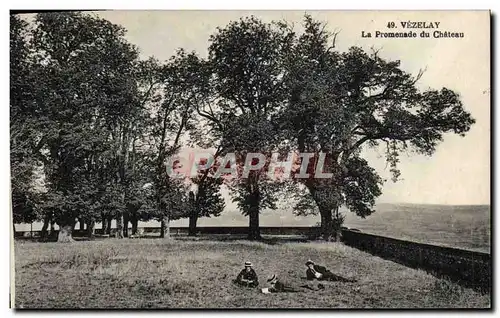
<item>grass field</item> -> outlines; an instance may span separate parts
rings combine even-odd
[[[15,242],[15,299],[17,308],[430,308],[484,308],[490,306],[490,297],[414,269],[382,259],[338,243],[312,243],[280,242],[273,244],[242,241],[193,241],[153,239],[121,240],[110,239],[101,241],[76,242],[72,244]],[[262,294],[257,290],[242,289],[229,283],[237,274],[246,260],[252,261],[263,288],[267,276],[275,273],[286,281],[297,286],[306,283],[304,263],[309,257],[330,268],[334,273],[359,279],[357,283],[325,283],[325,290],[285,294]]]

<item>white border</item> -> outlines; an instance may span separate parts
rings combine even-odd
[[[3,209],[2,233],[3,237],[1,241],[4,260],[1,264],[0,299],[3,304],[2,309],[2,317],[9,317],[14,315],[13,311],[8,309],[7,302],[9,298],[10,270],[10,263],[6,261],[10,258],[10,237],[11,229],[9,217],[10,212],[9,181],[10,170],[9,161],[9,92],[8,88],[9,76],[9,67],[8,27],[9,23],[7,10],[12,9],[102,9],[128,10],[163,9],[189,9],[228,10],[232,9],[247,10],[310,10],[318,9],[325,10],[353,10],[437,10],[441,9],[454,10],[467,10],[490,9],[495,13],[500,13],[499,2],[491,0],[457,1],[449,2],[430,0],[425,0],[409,2],[400,1],[358,1],[354,0],[338,2],[317,0],[276,2],[272,3],[268,0],[234,1],[201,1],[186,0],[177,2],[159,1],[128,1],[92,0],[67,2],[23,0],[13,1],[2,1],[2,7],[6,7],[0,18],[2,29],[0,42],[4,45],[2,52],[3,56],[2,71],[3,104],[0,108],[1,113],[0,120],[0,146],[3,151],[0,156],[0,199]],[[199,315],[217,316],[236,315],[243,317],[268,316],[266,315],[287,316],[294,313],[286,312],[231,312],[227,313],[217,312],[204,313],[200,312],[187,313],[179,312],[143,312],[115,313],[132,317],[155,314],[174,316],[180,315],[184,316]],[[337,317],[378,315],[385,316],[400,315],[400,312],[382,312],[348,313],[336,313]],[[79,313],[69,312],[44,312],[37,315],[49,317],[55,314],[62,316],[71,316]],[[443,316],[458,316],[475,314],[471,312],[442,312]],[[433,315],[436,313],[404,312],[409,316]],[[99,313],[90,313],[96,317],[107,317],[114,312]],[[495,131],[495,149],[498,149],[499,132]],[[493,228],[498,229],[498,216],[495,216]],[[498,37],[498,19],[493,34]],[[24,313],[23,317],[33,317],[36,313]],[[498,49],[491,58],[498,61]],[[499,122],[499,112],[495,111],[495,122]],[[498,306],[498,289],[494,301]],[[327,312],[314,312],[309,315],[318,314],[323,315]],[[495,256],[498,252],[498,245],[494,243],[495,249]],[[499,197],[497,189],[492,197]],[[500,85],[496,82],[494,94]],[[308,314],[305,312],[297,312],[301,316]]]
[[[491,0],[461,1],[453,1],[450,7],[450,2],[426,0],[410,3],[402,1],[387,0],[374,2],[354,0],[335,3],[328,1],[313,0],[303,1],[278,1],[272,2],[268,0],[238,1],[228,1],[220,0],[204,1],[200,0],[169,1],[136,1],[126,0],[122,1],[110,0],[96,0],[64,2],[48,1],[18,0],[20,1],[10,1],[10,8],[27,9],[111,9],[119,10],[172,9],[201,9],[224,10],[245,10],[249,9],[256,10],[360,10],[435,10],[443,9],[452,10],[466,10],[491,9],[496,2]]]

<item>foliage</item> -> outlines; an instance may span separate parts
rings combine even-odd
[[[250,152],[268,153],[276,148],[276,129],[274,116],[283,105],[285,90],[283,83],[283,52],[287,51],[291,43],[285,27],[279,23],[267,24],[252,16],[229,23],[226,27],[217,29],[216,33],[211,36],[207,63],[211,73],[210,82],[217,111],[211,109],[198,111],[201,116],[209,120],[211,127],[220,138],[219,145],[223,149],[222,153],[236,152],[239,158],[243,158]],[[250,227],[254,233],[249,233],[250,238],[258,238],[258,214],[264,206],[274,208],[272,193],[275,186],[263,181],[258,171],[251,171],[249,178],[236,180],[232,185],[233,191],[233,200],[238,203],[243,213],[252,214],[250,218]]]
[[[34,150],[37,159],[42,160],[46,179],[47,196],[43,206],[45,211],[53,211],[59,225],[72,224],[76,217],[93,218],[98,216],[97,211],[122,209],[124,204],[114,193],[123,192],[127,142],[131,136],[126,131],[134,128],[126,127],[134,122],[133,118],[137,116],[137,105],[138,93],[135,82],[135,64],[138,56],[136,49],[123,38],[126,30],[103,19],[81,13],[41,13],[36,16],[30,43],[33,52],[29,57],[33,66],[33,101],[24,112],[32,115],[38,126],[40,145]]]
[[[33,153],[39,146],[40,136],[34,114],[30,111],[33,100],[33,88],[30,84],[32,80],[31,65],[29,58],[30,52],[28,37],[29,30],[26,22],[15,15],[10,15],[10,22],[10,143],[12,207],[14,222],[31,222],[37,218],[35,206],[36,192],[34,179],[39,162],[34,158]]]
[[[404,151],[432,155],[447,132],[465,136],[474,121],[462,104],[459,94],[447,88],[419,90],[416,85],[423,73],[412,75],[401,69],[399,61],[386,61],[375,51],[367,52],[356,46],[343,53],[335,49],[336,33],[329,32],[326,25],[305,15],[302,32],[297,32],[286,22],[265,23],[253,16],[231,22],[210,36],[207,59],[181,49],[163,63],[153,58],[140,61],[138,49],[125,40],[126,29],[94,15],[84,13],[66,12],[62,13],[39,13],[31,25],[11,14],[10,44],[11,136],[11,173],[14,219],[27,221],[43,215],[52,215],[59,225],[72,225],[77,217],[86,220],[98,220],[103,216],[122,220],[126,214],[143,220],[158,219],[165,225],[169,220],[193,215],[189,211],[196,210],[196,217],[217,216],[225,209],[220,190],[223,180],[231,190],[232,199],[249,219],[249,238],[259,238],[259,212],[266,208],[275,209],[280,191],[291,191],[297,200],[296,211],[304,215],[320,213],[325,237],[342,225],[343,217],[338,211],[343,205],[362,218],[373,213],[376,198],[381,195],[382,179],[361,155],[363,147],[384,147],[394,182],[402,175],[398,168],[399,157]],[[240,179],[217,179],[213,170],[198,175],[192,180],[198,189],[194,203],[190,201],[187,181],[169,177],[169,166],[182,147],[193,145],[214,148],[216,159],[235,152]],[[307,152],[316,154],[307,167],[307,172],[313,175],[321,153],[326,154],[323,172],[333,174],[331,179],[299,178],[294,170],[292,183],[277,181],[263,173],[271,164],[266,158],[263,168],[241,178],[242,169],[247,153],[259,153],[268,156],[276,151],[282,154]],[[40,178],[44,180],[46,194],[35,187]]]
[[[400,173],[397,167],[399,152],[411,149],[419,153],[430,155],[434,152],[444,133],[452,132],[463,136],[475,121],[463,107],[458,94],[448,89],[419,91],[415,84],[423,73],[413,76],[400,69],[400,61],[386,61],[375,51],[368,53],[357,47],[352,47],[346,52],[335,51],[336,34],[329,33],[323,24],[305,15],[303,34],[294,37],[294,44],[287,54],[286,71],[287,104],[280,114],[281,122],[290,144],[300,152],[327,152],[326,171],[334,174],[331,180],[309,178],[303,181],[323,216],[329,219],[333,210],[343,204],[362,218],[372,213],[375,200],[381,193],[381,179],[365,160],[359,157],[360,149],[366,145],[374,147],[382,143],[387,144],[387,160],[390,164],[394,181],[398,178]]]
[[[213,216],[216,217],[220,215],[223,211],[225,207],[225,203],[220,191],[223,179],[219,178],[215,178],[212,176],[206,176],[205,178],[201,177],[195,178],[191,180],[197,185],[197,191],[195,197],[195,206],[196,212],[198,217],[209,217]]]

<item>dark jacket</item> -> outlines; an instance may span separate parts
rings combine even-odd
[[[269,287],[269,291],[273,293],[286,292],[297,292],[299,291],[295,288],[285,283],[281,282],[278,280],[270,289]]]
[[[258,278],[256,273],[253,269],[249,269],[251,270],[247,272],[246,269],[243,269],[238,275],[236,279],[236,283],[243,283],[242,280],[243,279],[249,280],[253,282],[252,285],[258,286]]]
[[[318,265],[313,265],[314,270],[319,273],[323,275],[323,277],[329,273],[330,273],[326,268],[326,267]],[[315,280],[316,278],[313,271],[309,268],[306,270],[306,274],[307,280]]]

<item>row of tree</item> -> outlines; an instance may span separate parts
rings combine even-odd
[[[10,42],[11,84],[11,173],[14,222],[25,222],[43,218],[45,231],[54,222],[60,226],[58,241],[69,241],[77,219],[87,224],[90,236],[97,221],[108,227],[111,219],[116,219],[118,237],[127,236],[129,221],[135,233],[138,220],[160,220],[162,225],[161,237],[169,237],[169,220],[188,217],[191,236],[195,234],[197,218],[219,214],[225,209],[220,190],[224,179],[216,178],[213,169],[202,170],[189,181],[171,178],[167,172],[167,162],[182,148],[193,146],[214,149],[215,158],[236,152],[238,158],[244,158],[247,153],[281,153],[285,159],[288,153],[327,153],[324,170],[334,176],[328,179],[306,178],[278,182],[259,171],[251,171],[247,178],[237,178],[227,182],[231,194],[241,211],[249,217],[249,239],[260,239],[259,214],[265,208],[275,209],[278,195],[285,193],[297,198],[296,213],[320,213],[322,236],[328,240],[337,237],[343,221],[339,208],[343,205],[361,217],[371,215],[383,181],[360,155],[362,147],[384,145],[394,178],[398,177],[397,163],[399,152],[410,150],[431,155],[446,132],[464,135],[475,121],[464,109],[458,94],[448,89],[419,91],[415,85],[421,75],[413,76],[401,70],[399,61],[385,61],[375,51],[367,53],[356,46],[343,53],[335,50],[336,34],[330,33],[323,24],[305,15],[300,33],[285,21],[265,23],[254,17],[243,18],[217,30],[211,35],[207,58],[180,49],[167,61],[161,62],[153,58],[142,60],[136,47],[126,41],[124,29],[96,16],[82,13],[40,13],[29,23],[16,15],[11,16]],[[317,155],[306,168],[313,170]],[[43,187],[35,186],[42,179]]]

